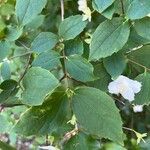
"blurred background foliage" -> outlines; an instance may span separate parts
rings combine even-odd
[[[42,13],[38,15],[30,22],[23,28],[18,26],[17,20],[15,14],[15,8],[16,0],[0,0],[0,69],[1,73],[0,80],[1,83],[6,80],[11,79],[18,81],[26,66],[26,63],[28,60],[30,44],[32,43],[34,38],[42,31],[49,31],[57,34],[59,25],[61,21],[60,8],[60,4],[59,0],[48,0],[46,7],[43,9]],[[28,137],[19,136],[11,130],[16,121],[20,116],[28,107],[26,106],[20,105],[20,92],[17,91],[17,95],[15,97],[16,91],[8,95],[4,94],[0,94],[0,103],[1,101],[0,110],[0,149],[5,150],[10,150],[14,148],[21,150],[32,150],[36,149],[40,145],[44,145],[46,142],[46,136],[34,136]],[[121,111],[121,117],[122,115],[124,125],[134,129],[142,133],[148,133],[146,143],[136,144],[136,138],[134,133],[125,130],[126,135],[125,148],[112,142],[105,140],[101,140],[93,141],[93,138],[86,135],[78,135],[74,137],[70,140],[71,146],[74,142],[82,140],[81,136],[87,136],[87,142],[90,143],[91,149],[96,150],[96,149],[107,150],[150,150],[150,138],[149,134],[150,128],[150,106],[144,106],[144,111],[139,113],[134,113],[129,103],[125,101],[125,106],[117,101],[116,100],[116,104]],[[150,69],[150,51],[149,40],[138,35],[134,28],[131,26],[131,33],[128,41],[123,48],[121,52],[126,54],[125,59],[126,64],[124,74],[132,78],[136,77],[139,74],[144,72],[146,70],[144,68],[130,61],[130,58],[143,65]],[[83,56],[87,59],[89,50],[87,42],[89,38],[90,40],[90,35],[94,32],[95,28],[108,17],[115,16],[122,14],[120,0],[116,0],[114,4],[114,12],[109,14],[110,8],[105,11],[105,14],[99,14],[98,12],[94,11],[92,15],[92,22],[89,23],[84,32],[80,36],[80,40],[84,43],[78,46],[83,46],[84,51]],[[89,85],[100,89],[106,92],[108,84],[111,80],[111,76],[107,72],[104,66],[102,61],[97,63],[93,63],[95,69],[94,72],[95,75],[101,77],[101,78],[93,82],[88,83]],[[81,14],[78,10],[77,0],[65,0],[65,18],[72,15]],[[54,141],[54,137],[60,139],[56,132],[54,135],[49,137],[49,143],[57,143],[57,140]],[[146,45],[136,52],[132,52],[132,54],[128,55],[131,49],[142,45]],[[92,10],[92,5],[89,0],[89,5]],[[66,149],[69,149],[69,142],[66,146]],[[33,60],[35,56],[33,54],[32,58]],[[3,102],[4,97],[6,101]],[[62,49],[59,46],[58,49]],[[125,0],[125,5],[127,2]],[[4,91],[9,93],[9,91]],[[10,144],[12,147],[9,147]]]

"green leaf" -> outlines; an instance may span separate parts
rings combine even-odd
[[[80,39],[76,39],[74,40],[70,40],[65,42],[65,52],[66,56],[78,54],[76,55],[82,55],[84,50],[83,43]]]
[[[45,17],[44,15],[39,15],[37,16],[30,22],[25,26],[25,30],[30,30],[28,31],[34,30],[40,27],[44,21]]]
[[[10,41],[15,41],[16,40],[21,36],[23,32],[23,28],[14,27],[10,26],[7,31],[6,38],[7,39]]]
[[[0,114],[0,121],[1,119],[0,127],[0,131],[1,135],[3,133],[8,133],[8,132],[10,128],[11,123],[9,121],[7,117],[8,116],[3,115],[5,114]]]
[[[23,79],[23,82],[24,90],[22,94],[22,102],[25,104],[32,106],[41,105],[44,101],[44,100],[49,93],[50,95],[57,86],[58,88],[59,82],[54,76],[54,75],[47,70],[43,69],[39,67],[31,67],[33,68],[29,69],[27,73]]]
[[[6,80],[0,84],[0,89],[2,90],[0,94],[0,103],[2,103],[6,102],[9,98],[14,96],[14,94],[15,96],[18,91],[18,88],[17,87],[18,83],[14,80],[9,79],[11,80]]]
[[[109,143],[111,142],[104,144],[104,149],[107,150],[127,150],[127,149],[115,143]]]
[[[47,0],[38,1],[36,0],[17,0],[16,7],[16,14],[19,24],[23,25],[23,26],[25,25],[34,19],[42,10],[45,6],[47,2]]]
[[[59,27],[59,34],[60,38],[65,39],[63,40],[68,40],[73,39],[82,32],[85,27],[86,27],[87,21],[82,21],[82,17],[81,15],[77,15],[75,16],[71,16],[67,18],[62,22],[61,23]]]
[[[126,14],[128,18],[133,20],[135,19],[139,19],[144,17],[150,13],[150,1],[148,0],[130,0],[130,3],[127,9]]]
[[[93,139],[87,135],[81,132],[71,138],[64,146],[64,149],[67,150],[99,150],[100,148],[100,143],[97,141]]]
[[[125,56],[121,53],[117,53],[113,54],[113,55],[106,58],[105,58],[103,62],[104,62],[104,65],[108,73],[111,75],[112,79],[116,79],[118,76],[122,74],[126,66],[126,61]]]
[[[93,0],[93,8],[100,12],[101,13],[105,10],[111,5],[112,5],[112,3],[116,0]]]
[[[8,3],[4,3],[6,4],[1,5],[0,14],[4,16],[6,16],[14,14],[14,8],[13,4]]]
[[[1,68],[1,75],[3,79],[3,80],[7,80],[11,78],[11,72],[10,67],[8,62],[3,62]]]
[[[10,48],[10,44],[8,42],[4,41],[0,41],[0,62],[9,54]]]
[[[0,141],[0,149],[3,150],[17,150],[15,148],[6,143],[2,141]]]
[[[119,111],[115,105],[115,104],[112,98],[105,93],[97,89],[88,87],[82,87],[77,89],[76,88],[74,96],[72,98],[72,102],[73,112],[74,112],[78,122],[80,123],[81,127],[82,127],[88,132],[93,135],[95,135],[101,138],[107,138],[120,144],[123,145],[123,140],[122,123]]]
[[[50,134],[55,131],[61,128],[63,122],[66,121],[67,124],[66,118],[67,120],[67,114],[69,110],[69,105],[68,100],[66,96],[58,95],[61,97],[55,97],[44,102],[42,106],[31,107],[31,108],[22,115],[20,119],[15,126],[13,130],[14,131],[19,134],[28,136],[33,135],[45,135]]]
[[[128,22],[123,22],[123,20],[121,19],[116,18],[112,20],[111,21],[107,20],[100,24],[97,28],[92,37],[91,45],[90,46],[90,50],[89,59],[92,60],[96,60],[102,58],[106,58],[104,57],[110,56],[114,53],[117,52],[124,46],[128,39],[130,31]]]
[[[32,66],[37,67],[41,67],[45,69],[50,70],[58,66],[59,64],[60,66],[60,57],[59,53],[58,53],[54,51],[50,51],[52,50],[45,52],[44,52],[38,55],[34,61],[33,60]]]
[[[6,26],[2,18],[0,16],[0,32],[4,30]]]
[[[130,51],[133,49],[142,45],[145,45],[149,43],[149,40],[144,38],[137,34],[137,33],[134,28],[131,27],[131,30],[129,38],[127,42],[123,48],[121,49],[125,51],[125,52]]]
[[[106,10],[101,13],[102,15],[109,19],[112,19],[114,12],[115,14],[115,9],[113,4],[106,9]]]
[[[129,57],[127,58],[138,63],[150,69],[150,60],[149,62],[150,54],[150,47],[148,44],[147,46],[143,46],[143,47],[135,51],[129,53],[127,57]]]
[[[65,62],[66,67],[67,71],[71,77],[79,81],[85,82],[90,81],[92,81],[96,79],[96,78],[93,74],[93,69],[94,71],[92,64],[91,64],[85,59],[80,56],[76,55],[74,55],[67,57],[67,58]]]
[[[141,81],[142,86],[141,90],[137,95],[136,93],[135,99],[133,103],[140,105],[145,105],[143,104],[149,105],[150,103],[150,90],[149,86],[150,80],[150,74],[148,73],[143,73],[145,74],[141,74],[137,76],[135,80],[139,81],[140,83]]]
[[[90,82],[88,82],[88,86],[91,86],[99,89],[103,91],[108,91],[108,86],[111,81],[111,77],[110,76],[107,72],[102,63],[100,63],[92,66],[94,66],[94,75],[100,79]]]
[[[149,17],[145,17],[147,18],[144,18],[140,20],[135,21],[135,25],[134,26],[137,33],[141,36],[145,38],[150,40],[150,29],[149,31],[150,27],[150,18]]]
[[[0,89],[5,90],[10,90],[15,88],[18,84],[15,80],[9,79],[11,80],[6,80],[1,83],[0,85]]]
[[[50,50],[57,44],[58,40],[57,34],[56,36],[54,33],[48,32],[43,32],[39,34],[34,40],[31,44],[31,49],[36,52],[39,53]]]

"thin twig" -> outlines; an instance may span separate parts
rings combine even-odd
[[[64,0],[60,0],[61,6],[61,20],[64,21]]]
[[[29,56],[27,64],[23,73],[18,82],[19,85],[25,75],[27,71],[30,64],[31,59],[31,55],[33,54],[29,54]]]
[[[15,59],[16,58],[25,56],[33,53],[32,51],[28,52],[27,52],[23,54],[14,56],[9,58],[9,60]]]
[[[67,72],[65,64],[66,58],[65,52],[63,48],[62,52],[63,58],[62,57],[63,61],[63,67],[64,77],[60,80],[63,81],[61,80],[66,79],[65,82],[66,88],[67,86],[68,88],[69,84],[67,76]],[[61,8],[61,21],[64,21],[64,0],[60,0]]]
[[[1,104],[0,107],[0,112],[2,112],[4,108],[10,108],[18,106],[23,106],[25,104]]]
[[[76,128],[71,131],[66,133],[63,138],[61,142],[60,142],[62,146],[64,143],[65,143],[74,136],[80,131],[78,128]]]
[[[66,78],[66,75],[65,75],[58,81],[62,82],[61,81]]]
[[[10,107],[22,106],[25,104],[1,104],[0,107],[5,107],[5,108],[7,107],[12,108]]]
[[[150,71],[150,68],[148,68],[145,66],[137,62],[135,62],[135,61],[128,58],[127,57],[128,61],[129,61],[145,69],[149,71]]]
[[[69,76],[66,76],[69,78],[76,82],[77,82],[86,86],[87,86],[87,84],[81,81],[79,81]]]
[[[142,48],[144,45],[140,45],[137,47],[135,47],[131,49],[127,49],[129,50],[125,53],[128,55],[132,52],[136,51]]]
[[[17,42],[23,46],[26,50],[30,50],[30,48],[28,47],[20,41],[17,40]]]
[[[124,129],[129,131],[133,131],[134,130],[126,127],[121,127]]]
[[[123,1],[124,0],[120,0],[121,4],[122,14],[125,14],[124,6]]]

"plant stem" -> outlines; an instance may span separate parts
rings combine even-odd
[[[30,54],[33,53],[32,50],[31,52],[27,52],[23,54],[14,56],[9,58],[9,60],[15,59],[16,58],[25,56]]]
[[[30,50],[30,48],[29,48],[24,44],[21,42],[17,40],[17,42],[23,46],[26,50]]]
[[[124,6],[123,1],[124,0],[120,0],[121,4],[122,14],[125,14]]]
[[[70,87],[69,86],[68,77],[67,76],[67,72],[65,64],[66,57],[64,49],[62,51],[63,59],[62,57],[63,61],[63,69],[64,75],[62,79],[61,80],[61,81],[64,80],[66,88]],[[64,21],[64,0],[60,0],[61,8],[61,21]]]
[[[28,59],[27,64],[23,73],[18,82],[19,85],[25,75],[29,67],[31,59],[31,55],[33,54],[29,54],[29,58]]]
[[[121,127],[126,130],[134,132],[133,131],[135,130],[125,127]]]
[[[64,0],[60,0],[61,6],[61,20],[64,21]]]
[[[128,58],[127,57],[128,61],[129,61],[145,69],[146,70],[150,71],[150,68],[148,68],[145,66],[137,62],[135,62],[135,61]]]

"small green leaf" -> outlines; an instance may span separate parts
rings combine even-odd
[[[76,55],[82,55],[84,50],[83,43],[80,39],[76,39],[74,40],[70,40],[65,42],[65,52],[66,56],[78,54]]]
[[[108,21],[110,20],[107,20],[100,24],[97,28],[92,37],[91,45],[90,46],[90,50],[89,59],[92,60],[96,60],[102,58],[104,58],[110,56],[114,53],[119,51],[124,46],[128,39],[130,31],[129,25],[127,21],[125,22],[124,23],[122,19],[115,18],[115,19]]]
[[[93,69],[94,71],[92,64],[91,64],[85,59],[80,56],[76,55],[74,55],[67,57],[67,58],[65,63],[67,71],[71,77],[79,81],[87,82],[88,81],[92,81],[96,79],[96,78],[93,74]]]
[[[3,62],[1,68],[1,75],[3,79],[3,80],[7,80],[11,78],[11,72],[10,67],[8,62]]]
[[[150,1],[148,0],[130,0],[130,2],[126,12],[126,14],[128,18],[133,20],[135,19],[139,19],[144,17],[150,13]]]
[[[72,16],[67,18],[62,22],[61,23],[59,27],[59,34],[60,38],[64,38],[62,39],[67,40],[73,39],[82,32],[85,27],[86,27],[87,21],[82,21],[82,16],[80,15],[75,15],[77,16]]]
[[[103,16],[109,19],[112,19],[113,15],[115,12],[115,8],[113,4],[106,9],[106,10],[101,13]]]
[[[14,27],[10,26],[7,31],[6,35],[6,39],[8,39],[10,41],[15,41],[16,40],[21,36],[23,32],[23,28]]]
[[[10,44],[8,42],[4,41],[0,41],[0,62],[9,54],[10,48]]]
[[[149,17],[145,17],[147,18],[144,18],[140,20],[135,21],[135,25],[134,26],[137,33],[141,36],[145,38],[150,40],[150,18]]]
[[[16,6],[16,14],[19,24],[23,25],[23,26],[25,25],[34,19],[42,10],[45,6],[47,2],[47,0],[43,0],[39,1],[35,0],[17,0],[16,3],[17,1]]]
[[[6,80],[1,83],[0,85],[0,89],[2,90],[0,94],[0,103],[4,103],[5,102],[11,97],[12,97],[17,94],[18,90],[17,86],[18,84],[15,80],[9,79],[11,80]]]
[[[128,150],[126,148],[122,147],[122,146],[112,142],[107,142],[109,143],[104,144],[104,149],[107,150]]]
[[[0,18],[0,32],[4,30],[6,26],[1,16]]]
[[[43,103],[43,105],[41,106],[32,107],[22,115],[20,119],[15,126],[13,130],[17,133],[19,134],[28,136],[33,135],[45,135],[50,134],[54,131],[59,130],[57,129],[61,128],[62,124],[65,120],[67,120],[67,114],[69,110],[69,106],[68,99],[65,97],[67,96],[58,95],[61,97],[58,97],[52,98]],[[67,123],[67,121],[65,122]]]
[[[136,93],[135,100],[133,103],[140,105],[145,105],[143,104],[149,105],[150,103],[150,90],[149,86],[150,80],[150,74],[148,73],[143,73],[145,74],[141,74],[136,77],[136,80],[140,82],[141,82],[142,86],[141,90],[137,95]]]
[[[107,138],[122,145],[123,145],[123,140],[122,123],[119,111],[115,105],[115,104],[112,98],[105,93],[97,89],[88,87],[83,87],[79,88],[74,91],[75,93],[72,98],[72,102],[73,112],[74,112],[78,122],[80,123],[81,127],[82,127],[88,132],[93,135],[95,135],[101,138]]]
[[[60,66],[60,57],[59,53],[58,53],[54,51],[46,51],[48,52],[44,52],[38,55],[34,61],[33,60],[32,66],[39,67],[41,67],[45,69],[50,70],[58,66],[59,64]]]
[[[5,90],[10,90],[15,88],[18,84],[15,80],[9,79],[11,80],[6,80],[1,83],[0,85],[0,89]]]
[[[130,51],[135,48],[139,47],[139,46],[148,44],[149,42],[149,40],[144,38],[137,34],[137,33],[133,27],[131,27],[131,30],[129,38],[127,42],[122,49],[124,52]]]
[[[5,114],[0,114],[0,121],[1,119],[0,128],[0,133],[2,134],[3,133],[7,133],[8,132],[10,127],[10,123],[7,117],[8,116],[3,115]]]
[[[126,61],[125,56],[121,53],[117,53],[113,54],[113,55],[106,58],[105,58],[103,62],[104,62],[104,65],[108,73],[111,75],[112,79],[116,79],[118,76],[122,74],[126,66]]]
[[[57,44],[58,40],[57,34],[56,36],[54,33],[48,32],[43,32],[39,34],[34,40],[31,44],[31,49],[36,52],[39,53],[50,50]]]
[[[93,139],[87,135],[81,132],[71,138],[66,144],[65,142],[64,149],[67,150],[99,150],[100,148],[100,143],[96,140]]]
[[[94,87],[103,91],[108,91],[108,86],[111,81],[111,77],[110,76],[107,72],[102,63],[100,63],[92,66],[94,66],[94,74],[97,78],[98,76],[98,79],[91,82],[88,82],[88,86]]]
[[[44,15],[39,15],[35,17],[32,21],[27,24],[26,23],[25,30],[30,30],[28,31],[34,30],[40,27],[44,21],[45,17]]]
[[[150,47],[148,44],[147,46],[143,46],[143,47],[135,51],[129,53],[127,57],[133,61],[134,61],[148,68],[150,68],[150,60],[149,62],[150,54]]]
[[[44,101],[44,100],[48,94],[52,93],[55,88],[58,87],[59,83],[59,82],[54,76],[54,75],[47,70],[43,69],[39,67],[31,67],[33,68],[29,69],[27,73],[23,79],[23,82],[24,90],[22,94],[22,102],[25,104],[32,106],[41,105]]]
[[[112,5],[115,0],[93,0],[93,8],[97,10],[97,11],[101,13],[105,10],[111,5]]]

